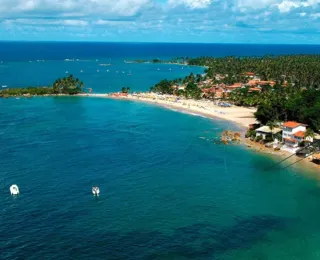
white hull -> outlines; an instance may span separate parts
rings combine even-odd
[[[11,195],[18,195],[19,193],[19,189],[17,185],[14,185],[10,186],[10,191]]]
[[[92,190],[93,195],[98,196],[99,196],[100,191],[98,187],[93,187]]]

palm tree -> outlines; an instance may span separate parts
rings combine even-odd
[[[272,130],[274,130],[276,126],[278,126],[277,122],[275,121],[269,121],[267,124],[267,125],[270,129],[271,130],[272,140],[274,140],[274,131]]]
[[[309,140],[313,138],[314,138],[315,134],[313,130],[310,128],[308,128],[305,133],[304,137],[307,142],[308,140],[306,139],[310,139]]]

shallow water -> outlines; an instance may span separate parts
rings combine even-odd
[[[216,145],[213,141],[224,128],[237,128],[224,121],[217,121],[188,115],[142,103],[90,98],[62,97],[58,98],[0,99],[0,122],[1,160],[0,185],[1,208],[0,243],[0,259],[70,259],[318,259],[318,252],[320,211],[318,206],[319,188],[315,180],[308,179],[294,171],[263,171],[273,162],[267,158],[249,151],[239,145],[229,146]],[[9,186],[14,183],[19,185],[21,193],[18,197],[10,197]],[[92,197],[90,188],[97,184],[102,192],[99,198]]]
[[[0,99],[0,212],[0,259],[199,259],[247,260],[266,259],[299,259],[308,260],[319,258],[320,231],[318,222],[320,217],[319,199],[320,195],[319,180],[311,177],[300,168],[282,171],[278,169],[264,170],[277,159],[255,153],[240,145],[226,146],[218,145],[214,142],[223,130],[238,128],[228,122],[189,115],[147,104],[129,101],[74,97],[40,97],[27,99]],[[96,92],[118,91],[122,86],[128,86],[135,90],[146,90],[161,79],[181,77],[190,73],[203,73],[203,68],[147,64],[124,64],[123,59],[134,59],[171,58],[176,56],[227,55],[255,55],[292,53],[320,53],[319,46],[238,45],[146,44],[42,43],[0,43],[0,85],[17,86],[44,85],[49,84],[58,77],[73,73]],[[9,195],[9,186],[15,183],[20,187],[21,194],[15,198]],[[101,194],[98,199],[91,195],[91,186],[100,186]],[[63,61],[67,58],[80,59],[73,62]],[[99,66],[103,63],[111,63],[111,66]]]

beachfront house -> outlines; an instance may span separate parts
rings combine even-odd
[[[278,134],[283,130],[279,128],[274,128],[271,130],[269,126],[263,126],[261,127],[256,129],[256,137],[262,136],[262,140],[267,140],[265,139],[271,138]],[[278,142],[279,140],[275,138],[275,142]]]
[[[301,123],[292,121],[288,121],[288,122],[283,123],[282,128],[283,131],[282,136],[284,143],[283,150],[287,150],[291,152],[296,152],[298,149],[301,142],[306,140],[311,142],[314,140],[310,137],[306,138],[305,139],[306,125]]]

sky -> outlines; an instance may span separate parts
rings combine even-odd
[[[0,0],[0,40],[61,41],[88,41],[121,42],[191,42],[214,43],[262,43],[285,44],[320,44],[320,0],[307,0],[301,1],[289,0],[155,0]]]

